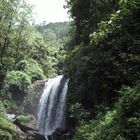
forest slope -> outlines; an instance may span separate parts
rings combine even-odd
[[[76,132],[73,139],[76,140],[98,140],[123,139],[131,140],[140,138],[140,119],[140,104],[138,103],[140,92],[139,88],[140,72],[140,41],[139,43],[140,35],[140,21],[139,17],[140,11],[140,2],[137,0],[106,1],[96,0],[92,1],[88,0],[86,1],[82,0],[69,0],[68,2],[69,10],[74,20],[75,29],[74,38],[70,43],[67,55],[65,71],[70,79],[69,82],[69,96],[68,100],[69,108],[69,116],[77,119],[76,128]]]

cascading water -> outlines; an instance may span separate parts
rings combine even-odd
[[[54,78],[48,80],[45,84],[44,92],[43,93],[40,99],[38,110],[38,126],[39,132],[43,135],[47,137],[47,136],[52,134],[57,128],[60,128],[65,129],[65,110],[66,98],[68,87],[67,82],[68,84],[68,80],[62,75],[61,75]]]

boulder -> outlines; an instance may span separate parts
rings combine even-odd
[[[10,119],[11,121],[15,121],[14,120],[16,116],[15,114],[9,114],[7,113],[6,115],[8,119]]]
[[[24,140],[46,140],[46,139],[43,135],[39,134],[38,130],[37,129],[37,122],[34,116],[30,116],[31,115],[27,116],[18,116],[15,120],[14,122],[16,126],[17,125],[21,130],[22,132],[26,134],[26,139]]]
[[[22,132],[20,128],[16,126],[16,132],[19,134],[20,140],[26,140],[27,138],[27,133],[26,135],[23,131]]]
[[[29,115],[27,116],[17,116],[17,117],[14,122],[14,124],[18,126],[23,132],[27,133],[27,131],[37,131],[37,121],[34,116]]]
[[[61,135],[65,133],[66,131],[65,130],[61,128],[57,128],[53,134],[56,135]]]
[[[48,140],[70,140],[71,138],[71,134],[68,132],[60,128],[57,128],[53,134],[49,136],[48,135]]]
[[[46,140],[46,138],[42,135],[40,134],[36,131],[28,131],[27,134],[27,139],[25,140]]]

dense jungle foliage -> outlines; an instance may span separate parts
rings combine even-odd
[[[72,22],[55,23],[34,25],[33,19],[32,17],[33,7],[23,0],[0,0],[0,139],[6,138],[9,139],[11,134],[15,140],[20,140],[19,136],[15,131],[15,125],[6,117],[6,113],[13,112],[21,115],[18,119],[24,121],[30,119],[23,116],[22,115],[22,106],[34,82],[38,80],[44,80],[63,73],[69,78],[69,88],[67,102],[68,107],[67,116],[68,121],[75,120],[67,123],[73,125],[67,129],[72,133],[73,137],[72,140],[140,140],[140,17],[140,0],[67,0],[67,6],[64,6],[69,9],[69,13],[73,20]]]
[[[68,43],[67,56],[65,62],[65,72],[70,79],[69,82],[69,92],[68,96],[69,114],[72,117],[77,119],[76,128],[73,140],[129,140],[140,139],[140,106],[139,102],[140,98],[140,51],[140,17],[139,19],[140,11],[140,1],[136,0],[104,0],[106,1],[98,0],[67,0],[69,11],[74,20],[74,31],[73,38],[69,44]]]
[[[33,14],[33,6],[28,3],[24,0],[0,0],[0,60],[0,99],[1,103],[5,106],[6,110],[10,110],[12,108],[17,108],[13,110],[15,110],[21,107],[25,99],[28,94],[29,89],[32,88],[33,83],[38,80],[44,80],[46,79],[62,73],[63,63],[65,56],[65,44],[69,39],[68,35],[68,31],[70,27],[70,23],[66,22],[62,23],[51,23],[47,25],[43,24],[35,25],[32,18]]]

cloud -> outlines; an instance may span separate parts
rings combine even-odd
[[[65,0],[28,0],[28,2],[34,5],[35,5],[35,11],[37,14],[35,17],[36,22],[38,23],[44,21],[48,22],[47,23],[51,22],[55,22],[68,21],[69,20],[67,12],[67,10],[63,8],[63,5],[67,4],[65,2]]]

